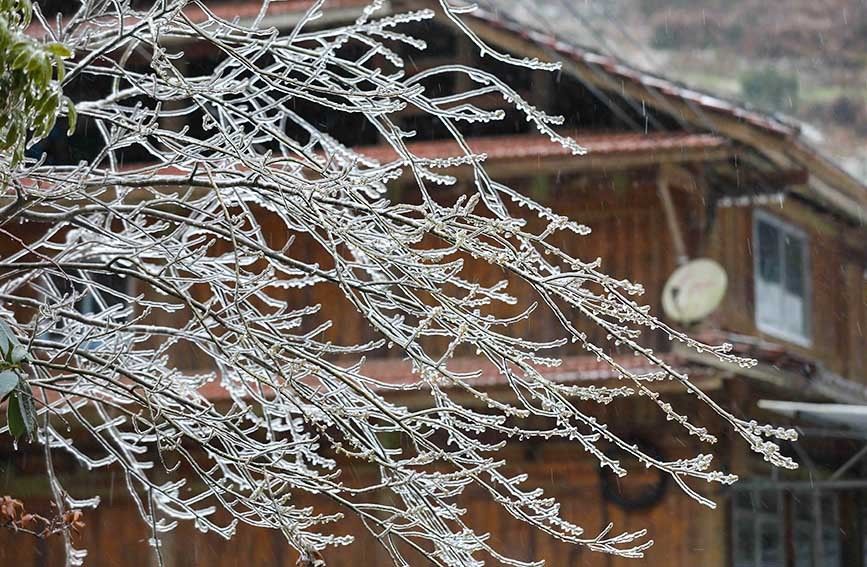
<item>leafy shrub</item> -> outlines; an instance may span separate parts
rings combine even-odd
[[[753,104],[764,109],[790,112],[796,109],[799,95],[799,84],[797,76],[783,73],[772,67],[749,70],[741,75],[740,80],[741,93],[746,100]]]
[[[52,130],[59,110],[64,101],[60,85],[64,75],[63,59],[71,57],[73,53],[61,43],[42,43],[28,36],[25,31],[30,24],[33,6],[29,0],[0,0],[0,92],[4,93],[4,100],[0,104],[0,152],[9,154],[13,166],[23,159],[25,146],[28,136],[33,142],[44,137]],[[72,103],[66,99],[70,130],[75,129],[74,110]]]

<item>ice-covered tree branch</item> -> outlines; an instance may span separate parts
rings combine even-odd
[[[5,152],[0,163],[6,192],[0,205],[0,234],[18,244],[0,259],[0,317],[10,326],[5,341],[27,355],[7,364],[41,402],[36,439],[54,451],[69,451],[85,468],[119,467],[141,514],[159,535],[185,520],[230,539],[238,522],[281,531],[289,544],[306,556],[353,540],[337,520],[355,513],[401,566],[407,549],[418,549],[435,565],[481,565],[487,555],[506,565],[528,565],[500,554],[465,517],[460,495],[469,485],[481,489],[509,514],[562,541],[628,557],[640,556],[650,543],[643,532],[589,534],[561,515],[558,503],[518,476],[508,476],[497,453],[509,438],[567,439],[619,474],[627,471],[603,449],[613,446],[666,473],[699,502],[712,506],[689,482],[732,483],[736,478],[713,468],[710,455],[667,462],[647,454],[580,409],[582,404],[638,395],[706,444],[716,441],[704,426],[677,412],[652,386],[664,380],[681,384],[774,465],[793,466],[772,441],[794,433],[739,420],[642,343],[642,329],[662,329],[675,340],[746,366],[723,346],[701,345],[657,319],[636,301],[641,286],[604,275],[598,263],[581,261],[553,244],[561,231],[580,239],[589,230],[492,179],[461,133],[461,124],[503,119],[504,112],[474,105],[477,96],[496,93],[543,133],[581,159],[582,147],[554,129],[562,120],[537,109],[499,78],[480,69],[450,64],[406,77],[401,52],[425,49],[424,41],[401,31],[408,24],[440,17],[463,30],[485,56],[532,69],[554,69],[551,64],[511,57],[483,44],[463,22],[463,10],[442,1],[438,9],[390,15],[373,1],[350,26],[316,27],[324,2],[314,2],[299,24],[285,31],[218,17],[203,1],[164,0],[138,10],[127,1],[88,0],[56,27],[46,19],[29,35],[62,42],[74,55],[51,84],[66,91],[85,76],[105,87],[75,98],[75,112],[102,140],[93,158],[73,165],[55,165]],[[565,385],[547,378],[543,369],[559,365],[555,349],[571,342],[612,365],[624,383],[617,387]],[[334,321],[323,318],[321,305],[303,303],[304,291],[317,285],[334,289],[374,330],[371,340],[341,345],[327,338]],[[437,119],[461,152],[438,160],[414,155],[393,115],[410,106]],[[343,144],[317,120],[324,114],[365,119],[396,157],[381,162]],[[465,350],[496,369],[514,392],[510,400],[495,396],[474,384],[481,372],[456,369],[450,361]],[[526,340],[513,330],[540,308],[556,314],[560,338],[545,342]],[[534,300],[524,305],[502,282],[482,286],[468,274],[479,263],[491,264],[532,291]],[[395,384],[369,371],[368,358],[386,350],[408,359],[408,380]],[[425,79],[462,74],[473,86],[465,93],[436,97],[425,88]],[[355,485],[340,475],[346,464],[361,461],[377,467],[377,480]],[[642,357],[653,372],[635,372],[608,353],[615,342]],[[468,192],[451,202],[440,197],[441,188],[456,184],[456,170],[471,171]],[[595,344],[573,324],[576,314],[605,330],[610,344]],[[218,55],[212,68],[196,71],[183,53],[196,48]],[[326,513],[296,502],[302,493],[333,501],[344,513]],[[426,394],[424,406],[401,404],[393,394],[408,389]],[[409,178],[418,199],[397,199],[390,187]],[[81,446],[67,434],[67,421],[88,432],[89,442]],[[147,156],[140,164],[124,161],[130,147]],[[536,231],[514,209],[545,221]],[[496,316],[500,304],[515,305],[511,316]],[[26,139],[32,149],[46,133],[39,131]],[[232,521],[219,523],[217,510],[227,511]],[[198,365],[179,364],[178,351]],[[34,223],[40,227],[38,238],[27,237]]]

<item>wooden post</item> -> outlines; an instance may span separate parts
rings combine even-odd
[[[680,226],[678,222],[676,211],[671,194],[667,176],[660,172],[657,179],[657,191],[662,203],[669,231],[674,247],[676,255],[676,261],[678,265],[684,265],[689,259]]]

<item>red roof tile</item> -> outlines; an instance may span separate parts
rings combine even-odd
[[[576,141],[594,155],[618,155],[650,152],[722,149],[728,146],[727,140],[718,136],[705,134],[673,133],[623,134],[594,134],[575,137]],[[469,138],[467,142],[473,152],[487,154],[488,161],[525,158],[567,157],[572,155],[570,151],[543,135],[509,135],[505,136]],[[454,140],[437,140],[422,142],[410,142],[406,147],[416,156],[422,158],[442,158],[463,156],[463,152]],[[389,146],[382,145],[356,148],[358,152],[383,162],[397,159],[397,153]]]
[[[596,134],[576,137],[577,142],[587,148],[590,156],[607,156],[665,152],[715,150],[730,147],[729,142],[724,138],[708,134],[664,133],[628,134]],[[472,151],[487,154],[488,161],[511,160],[526,158],[567,158],[582,159],[582,156],[573,156],[569,150],[541,135],[506,135],[494,137],[471,137],[466,140]],[[430,159],[462,156],[463,152],[454,140],[435,140],[437,141],[410,142],[406,146],[416,157]],[[357,152],[384,163],[397,159],[398,155],[390,145],[381,145],[351,148]],[[190,172],[173,166],[159,168],[154,173],[161,175],[182,175]],[[126,163],[119,169],[127,171],[147,167],[149,163]]]
[[[542,375],[549,379],[561,384],[595,383],[619,379],[619,372],[608,363],[593,356],[578,356],[564,357],[560,366],[552,368],[539,368]],[[361,374],[384,384],[383,390],[405,390],[419,388],[421,380],[418,374],[412,374],[410,361],[392,358],[367,360],[360,370]],[[491,363],[481,357],[466,357],[449,360],[449,370],[462,374],[481,370],[481,376],[467,380],[467,384],[480,389],[487,390],[508,387],[507,379],[499,373]],[[689,363],[677,354],[661,354],[662,359],[680,372],[688,373],[692,378],[709,375],[713,372],[710,368],[694,363]],[[659,371],[658,367],[652,366],[645,358],[629,355],[614,357],[615,362],[631,372],[639,374]],[[215,401],[228,398],[228,393],[218,382],[211,382],[199,390],[210,399]]]
[[[262,5],[262,0],[241,0],[243,1],[210,2],[206,3],[208,10],[217,17],[230,22],[235,19],[246,22],[255,18],[259,15]],[[265,16],[269,18],[292,15],[302,16],[313,4],[312,0],[278,0],[270,3]],[[358,13],[364,7],[370,4],[370,0],[327,0],[321,10],[325,15],[331,10],[342,10],[354,8]],[[189,5],[183,11],[193,22],[200,22],[206,20],[204,12],[196,5]],[[46,31],[39,23],[34,21],[26,30],[27,35],[34,37],[42,37]],[[136,18],[126,18],[124,24],[128,26],[138,22]],[[107,22],[113,22],[113,18],[105,17],[100,20]],[[274,25],[274,21],[267,24]]]
[[[569,383],[615,379],[620,375],[609,363],[594,356],[565,356],[560,366],[539,369],[542,375],[559,383]],[[419,383],[420,377],[411,373],[411,365],[407,360],[391,359],[373,359],[366,362],[361,371],[366,375],[392,385],[409,385]],[[506,385],[506,380],[489,361],[480,357],[466,357],[449,360],[449,367],[453,372],[466,373],[481,370],[482,374],[477,378],[471,380],[472,385],[485,387]],[[614,357],[615,362],[633,373],[645,373],[660,370],[641,357],[629,355]],[[675,355],[664,355],[663,359],[668,363],[682,367],[685,361]]]
[[[262,4],[261,0],[253,0],[244,2],[236,2],[208,3],[208,9],[217,16],[226,20],[237,18],[244,20],[255,18],[259,14]],[[313,5],[312,0],[286,0],[284,1],[272,1],[268,6],[267,16],[275,16],[291,14],[301,15]],[[370,4],[370,0],[327,0],[322,7],[323,12],[333,9],[356,8],[362,8]],[[187,12],[190,16],[201,12],[195,6],[190,6]]]

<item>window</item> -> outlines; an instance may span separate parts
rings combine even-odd
[[[842,552],[840,538],[838,495],[831,493],[818,494],[810,490],[802,491],[785,491],[770,489],[736,491],[733,496],[732,507],[733,567],[840,567],[842,563]]]
[[[812,567],[817,561],[823,566],[840,566],[842,561],[842,552],[839,538],[840,530],[838,525],[839,505],[836,496],[825,494],[820,496],[807,492],[796,493],[792,495],[793,536],[794,552],[794,567]],[[816,522],[819,515],[820,521]]]
[[[807,345],[810,337],[809,304],[809,262],[806,236],[802,231],[762,211],[755,211],[753,240],[755,283],[755,304],[756,320],[759,330],[798,344]]]
[[[785,567],[783,507],[781,493],[774,491],[759,491],[749,492],[745,491],[735,493],[732,517],[733,521],[734,553],[733,567]]]

